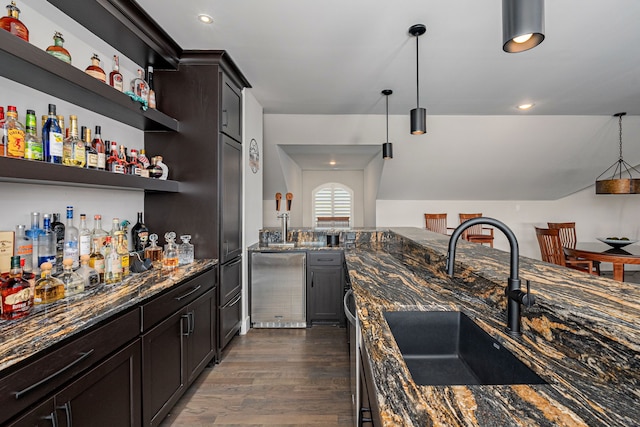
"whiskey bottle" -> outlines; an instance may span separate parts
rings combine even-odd
[[[79,137],[77,116],[73,115],[70,115],[70,128],[69,137],[65,138],[63,142],[63,164],[69,166],[84,167],[86,163],[86,156],[85,145]]]
[[[63,160],[63,140],[62,131],[56,115],[56,105],[52,104],[49,104],[48,113],[49,111],[48,117],[42,131],[42,139],[45,161],[52,163],[61,164]]]
[[[103,250],[103,254],[105,262],[105,269],[104,280],[105,284],[114,284],[122,281],[122,262],[116,250],[112,245],[112,241],[111,236],[107,236]]]
[[[17,7],[15,1],[11,1],[11,3],[5,7],[7,7],[7,16],[0,18],[0,27],[5,30],[19,37],[29,43],[29,32],[27,28],[19,19],[19,15],[20,11]]]
[[[18,225],[16,227],[14,247],[14,254],[19,256],[21,265],[23,272],[26,271],[32,272],[33,268],[33,243],[31,239],[26,236],[26,225]]]
[[[25,128],[23,124],[18,121],[18,114],[15,106],[8,106],[5,120],[3,124],[3,139],[7,157],[20,158],[24,158],[25,146]]]
[[[79,230],[73,224],[73,206],[67,206],[67,210],[64,239],[64,259],[71,259],[73,268],[79,268]]]
[[[50,216],[49,214],[44,214],[43,217],[44,229],[37,239],[38,243],[38,260],[37,265],[40,266],[44,263],[51,263],[53,268],[55,268],[56,258],[56,237],[51,227]]]
[[[100,66],[100,59],[98,55],[94,53],[91,59],[91,64],[85,70],[86,73],[99,80],[106,84],[106,75],[104,71]]]
[[[119,70],[119,59],[117,55],[113,55],[113,69],[109,75],[109,84],[113,87],[121,92],[124,90],[123,83],[123,77]]]
[[[102,170],[106,170],[106,162],[105,145],[101,137],[101,126],[96,126],[95,129],[94,140],[93,138],[92,145],[95,150],[96,150],[98,158],[97,159],[97,169]]]
[[[37,123],[35,113],[35,111],[28,109],[27,111],[25,123],[26,127],[24,159],[43,161],[43,147],[41,139],[37,136]]]
[[[148,241],[149,235],[149,231],[147,227],[143,221],[143,212],[137,212],[137,220],[136,224],[132,227],[131,231],[133,248],[134,251],[141,252],[146,248]]]
[[[90,229],[88,229],[86,222],[86,217],[85,213],[80,215],[79,238],[79,254],[80,258],[84,255],[89,256],[91,252],[91,248],[92,234]]]
[[[100,242],[100,238],[94,237],[92,240],[92,251],[89,258],[89,266],[97,271],[99,278],[99,283],[103,283],[104,279],[105,263],[103,254],[100,252],[103,246]]]
[[[71,64],[72,59],[70,54],[68,50],[63,47],[64,40],[63,36],[59,31],[55,31],[53,36],[54,44],[46,48],[46,52],[59,59],[66,63]]]
[[[76,272],[83,278],[85,291],[86,290],[94,288],[100,284],[100,276],[97,270],[89,266],[90,256],[87,254],[80,256],[80,262],[81,266]]]
[[[117,237],[115,250],[118,255],[121,264],[122,278],[127,277],[130,273],[130,264],[129,253],[125,236],[125,231],[121,230],[116,233]]]
[[[118,158],[118,170],[122,171],[117,173],[127,174],[129,168],[128,161],[128,157],[126,153],[126,147],[123,145],[119,145]]]
[[[177,246],[175,242],[175,232],[167,232],[164,237],[166,242],[163,253],[162,266],[162,273],[169,274],[175,271],[179,264],[178,251]]]
[[[77,272],[73,271],[73,260],[66,257],[63,261],[63,272],[61,276],[60,275],[60,280],[64,283],[65,297],[76,295],[84,291],[84,281],[82,277]]]
[[[149,259],[151,261],[154,268],[159,269],[162,267],[163,252],[161,247],[158,246],[156,242],[157,242],[158,238],[157,234],[150,234],[149,237],[150,246],[145,248],[144,255],[145,259]]]
[[[0,289],[1,311],[0,318],[7,320],[17,319],[27,315],[31,309],[33,304],[29,282],[22,278],[22,270],[20,267],[20,256],[11,256],[11,269],[9,274],[9,278],[0,285]]]
[[[97,214],[94,217],[94,227],[92,231],[92,236],[93,240],[98,239],[97,243],[96,252],[101,252],[108,234],[102,227],[101,219],[101,215]]]
[[[62,263],[64,256],[64,245],[65,225],[60,221],[61,217],[60,213],[53,213],[53,220],[51,223],[51,230],[53,231],[55,244],[54,248],[55,254],[55,259],[53,262],[53,274],[58,274],[62,273]]]
[[[144,79],[144,72],[142,69],[138,69],[136,78],[132,79],[130,86],[131,91],[137,96],[141,98],[148,103],[149,89],[148,83]]]
[[[47,304],[61,299],[65,297],[64,284],[60,279],[52,276],[52,266],[49,262],[41,264],[41,277],[37,280],[36,280],[34,292],[34,304]]]
[[[156,96],[153,84],[153,68],[152,66],[148,66],[147,71],[148,93],[148,104],[149,108],[151,108],[155,109],[156,107]]]
[[[98,169],[98,153],[96,149],[92,146],[91,141],[91,130],[85,127],[81,127],[82,131],[83,139],[85,144],[86,162],[86,168],[91,169]]]

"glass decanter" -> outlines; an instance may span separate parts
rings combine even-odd
[[[150,246],[146,247],[144,251],[144,255],[145,259],[149,259],[152,263],[153,267],[157,269],[162,267],[162,263],[163,255],[162,248],[157,245],[158,237],[156,233],[149,235]]]
[[[67,49],[63,47],[64,40],[63,35],[59,32],[55,30],[53,38],[55,44],[47,47],[46,51],[53,56],[71,65],[71,56]]]
[[[162,269],[163,273],[170,273],[174,271],[179,265],[178,252],[178,248],[175,242],[176,235],[175,232],[168,232],[164,235],[166,243],[164,249],[162,264]]]
[[[178,250],[179,265],[184,265],[192,263],[194,260],[194,245],[190,243],[191,235],[181,235],[180,238],[183,243],[179,245]]]
[[[53,265],[49,262],[46,262],[41,265],[41,277],[35,282],[34,300],[34,304],[47,304],[64,298],[65,292],[64,283],[59,279],[51,275]]]
[[[82,277],[78,273],[73,271],[73,260],[69,258],[65,258],[63,261],[63,272],[60,278],[64,284],[65,292],[65,296],[70,296],[78,294],[84,291],[84,281]]]

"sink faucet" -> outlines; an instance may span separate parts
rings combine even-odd
[[[289,212],[284,212],[282,213],[277,215],[277,218],[281,219],[281,227],[282,241],[283,243],[287,243],[288,226]]]
[[[521,309],[520,305],[523,304],[530,308],[535,302],[535,298],[530,293],[529,281],[527,279],[527,291],[523,292],[520,288],[519,269],[519,249],[517,240],[512,230],[503,223],[495,219],[486,217],[478,217],[465,221],[456,228],[450,237],[446,262],[446,269],[449,276],[453,277],[454,273],[455,254],[457,241],[465,229],[478,224],[484,224],[494,226],[505,234],[510,244],[510,273],[505,291],[507,298],[507,325],[506,329],[509,334],[513,336],[521,335]]]

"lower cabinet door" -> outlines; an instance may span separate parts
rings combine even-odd
[[[57,427],[59,424],[56,417],[54,399],[50,398],[20,417],[16,420],[8,424],[7,427]]]
[[[216,289],[213,288],[189,305],[187,314],[191,317],[188,320],[189,334],[187,342],[187,361],[188,383],[191,383],[211,360],[214,357],[216,349]]]
[[[185,350],[183,346],[188,332],[188,315],[185,309],[169,317],[142,336],[142,346],[143,422],[144,426],[158,426],[183,393],[186,383],[184,356]]]
[[[55,395],[56,410],[58,425],[67,427],[76,426],[108,427],[119,426],[141,426],[140,377],[140,339],[132,343],[92,369],[70,385]]]
[[[220,328],[221,332],[221,349],[225,348],[226,346],[240,329],[241,323],[241,295],[240,293],[228,304],[220,309],[220,320],[221,324]]]
[[[342,301],[344,294],[343,275],[341,266],[337,267],[319,267],[311,266],[308,268],[307,301],[307,321],[309,324],[318,323],[343,323],[344,316],[343,312]]]

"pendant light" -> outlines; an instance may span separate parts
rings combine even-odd
[[[545,38],[544,31],[544,0],[502,0],[503,51],[510,53],[515,53],[525,51],[535,47],[541,43]]]
[[[416,135],[420,135],[426,133],[426,109],[420,108],[419,103],[419,47],[418,38],[426,32],[426,26],[422,24],[415,24],[409,28],[409,34],[416,37],[416,108],[411,110],[410,114],[411,130],[411,134]]]
[[[597,177],[595,185],[596,189],[596,194],[640,194],[640,172],[632,166],[623,160],[622,147],[622,117],[626,115],[625,111],[614,115],[614,117],[618,117],[619,125],[619,159],[610,167]],[[607,174],[613,170],[613,172],[610,176],[610,178],[600,179],[603,175]],[[639,177],[634,178],[634,175]]]
[[[393,158],[393,147],[391,142],[389,142],[389,136],[388,128],[389,130],[388,121],[389,111],[388,106],[388,102],[389,96],[394,92],[390,89],[386,89],[381,92],[386,98],[386,141],[382,147],[382,155],[385,160]]]

